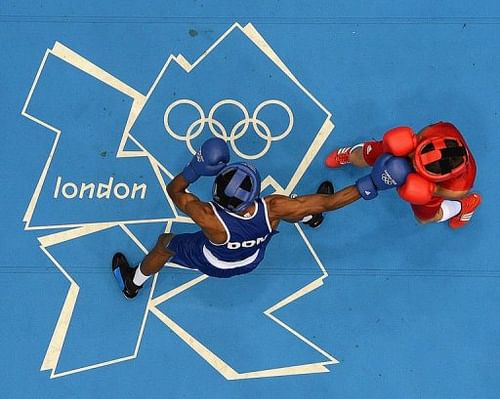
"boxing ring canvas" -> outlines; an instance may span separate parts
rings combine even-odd
[[[495,2],[416,2],[364,1],[169,2],[151,1],[122,4],[115,1],[72,3],[53,1],[22,3],[6,0],[0,6],[2,152],[1,295],[0,362],[2,398],[117,398],[132,394],[146,397],[301,398],[496,398],[499,386],[499,216],[496,207],[499,108],[500,6]],[[420,225],[394,191],[383,192],[374,201],[360,201],[328,215],[316,231],[303,224],[281,224],[262,264],[253,273],[221,280],[172,265],[151,279],[134,301],[124,300],[110,273],[110,259],[117,250],[137,264],[162,232],[192,232],[197,226],[173,205],[164,188],[207,137],[223,137],[230,145],[232,161],[253,162],[263,178],[262,194],[312,194],[322,180],[330,179],[337,189],[351,184],[364,173],[350,166],[336,170],[324,168],[323,159],[334,148],[381,136],[390,127],[407,124],[417,130],[437,120],[451,121],[463,132],[479,166],[475,187],[484,201],[469,225],[453,231],[446,224]],[[212,178],[202,178],[189,189],[203,200],[210,200]]]

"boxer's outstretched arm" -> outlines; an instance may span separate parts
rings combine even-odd
[[[269,217],[274,228],[281,219],[290,222],[295,222],[308,215],[335,210],[345,206],[361,198],[358,189],[354,186],[349,186],[333,194],[316,194],[300,196],[293,199],[282,195],[271,195],[265,198],[268,207]]]

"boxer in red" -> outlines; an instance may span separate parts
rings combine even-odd
[[[416,134],[410,127],[396,127],[386,132],[381,141],[370,141],[350,147],[339,148],[330,153],[325,160],[326,167],[337,168],[347,164],[352,164],[359,167],[371,166],[382,153],[389,153],[395,156],[409,157],[413,165],[414,172],[409,175],[405,183],[397,189],[400,197],[410,203],[417,220],[423,223],[448,221],[450,227],[457,228],[464,226],[470,219],[482,200],[478,193],[470,193],[476,176],[476,164],[471,152],[461,134],[453,124],[445,122],[439,122],[426,127]]]

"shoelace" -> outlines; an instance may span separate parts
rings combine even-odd
[[[342,147],[344,148],[339,148],[337,152],[337,159],[340,164],[344,164],[349,162],[349,156],[351,149],[351,147]]]

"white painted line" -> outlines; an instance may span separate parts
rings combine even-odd
[[[271,185],[277,192],[287,195],[292,192],[334,127],[331,119],[331,113],[304,87],[251,24],[247,24],[244,29],[236,22],[208,48],[192,65],[180,54],[176,56],[170,55],[148,92],[145,96],[60,43],[56,43],[53,50],[46,52],[29,93],[22,114],[28,118],[54,132],[56,136],[52,149],[25,215],[26,229],[74,227],[75,229],[65,232],[40,237],[41,248],[71,283],[69,291],[41,369],[52,369],[52,378],[68,375],[133,359],[137,356],[146,323],[148,309],[152,312],[166,325],[227,379],[246,379],[329,372],[325,366],[337,363],[336,359],[276,317],[272,313],[321,286],[328,274],[300,227],[295,224],[302,238],[322,272],[321,276],[269,308],[264,313],[279,325],[327,358],[327,361],[244,373],[239,373],[176,323],[160,311],[156,306],[205,280],[209,276],[201,275],[153,299],[153,293],[158,277],[154,276],[146,309],[133,355],[120,358],[60,373],[55,372],[60,353],[78,294],[78,286],[67,273],[44,247],[76,238],[119,225],[144,253],[148,251],[124,224],[152,222],[167,222],[166,231],[170,231],[174,222],[193,223],[191,219],[178,214],[166,191],[166,186],[161,172],[173,179],[173,174],[147,151],[129,132],[144,106],[173,60],[188,73],[194,68],[219,44],[235,29],[239,29],[291,79],[326,115],[326,119],[285,189],[270,175],[263,180],[262,190]],[[117,157],[148,157],[157,178],[175,214],[175,218],[64,225],[55,226],[31,227],[29,224],[61,132],[54,127],[30,115],[25,112],[47,58],[52,53],[57,56],[120,91],[134,98],[133,104],[118,148]],[[141,151],[128,151],[124,149],[129,138]]]
[[[150,304],[150,308],[156,307],[162,303],[183,292],[191,288],[201,282],[210,277],[206,275],[202,274],[201,275],[161,295],[153,299]]]
[[[70,286],[63,306],[41,367],[41,371],[52,370],[50,378],[57,378],[101,367],[107,366],[136,358],[141,344],[150,305],[154,289],[156,285],[157,276],[154,276],[149,293],[148,301],[145,306],[144,313],[142,320],[133,354],[127,356],[82,367],[58,373],[56,371],[60,355],[64,345],[64,341],[69,327],[78,296],[79,288],[80,288],[76,282],[42,244],[41,249],[70,282]],[[57,233],[39,238],[40,243],[45,243],[49,246],[61,243],[70,239],[74,239],[81,236],[83,229],[79,228],[69,232],[65,232]],[[144,246],[133,234],[126,226],[120,226],[126,233],[139,247],[143,252],[147,253]],[[98,226],[95,231],[86,233],[91,234],[101,230]]]
[[[80,70],[107,84],[117,90],[133,98],[134,102],[129,117],[130,126],[132,117],[137,116],[145,100],[145,96],[135,90],[110,74],[70,49],[56,41],[53,50],[46,50],[46,51],[29,92],[21,113],[25,117],[55,133],[55,138],[52,147],[24,216],[25,230],[35,230],[65,228],[72,228],[87,225],[99,224],[103,222],[72,223],[55,225],[31,226],[31,220],[49,169],[57,147],[61,133],[61,130],[35,117],[27,112],[28,107],[31,99],[49,55],[57,57]],[[140,152],[136,151],[123,151],[127,138],[123,134],[119,145],[118,152],[122,157],[133,156],[148,156],[144,149]],[[115,224],[124,223],[153,223],[165,221],[167,218],[159,218],[155,219],[127,220],[116,221]],[[134,139],[135,143],[140,146],[140,144]]]
[[[51,53],[66,62],[72,65],[76,68],[101,81],[106,84],[134,99],[145,101],[145,96],[125,83],[74,51],[57,41],[52,48]]]

